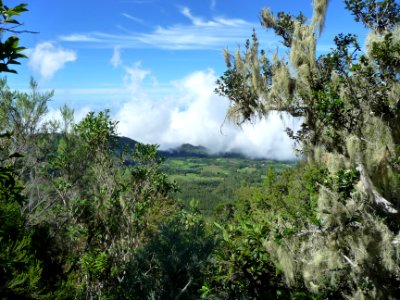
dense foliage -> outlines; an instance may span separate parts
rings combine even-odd
[[[19,46],[19,39],[16,35],[24,32],[17,29],[18,27],[22,25],[16,18],[22,13],[27,11],[27,4],[19,4],[14,7],[9,7],[3,4],[3,1],[0,1],[0,72],[16,73],[15,70],[10,68],[10,65],[20,65],[19,59],[27,57],[21,52],[26,48]],[[3,38],[6,36],[7,37],[4,41]]]
[[[47,103],[53,96],[52,92],[40,93],[35,81],[31,80],[31,92],[11,91],[5,79],[0,79],[0,298],[13,299],[398,299],[400,294],[400,201],[400,6],[395,0],[344,0],[347,9],[370,30],[364,52],[353,34],[340,34],[334,39],[335,47],[330,53],[317,57],[316,46],[322,31],[329,0],[314,0],[314,16],[309,22],[303,14],[296,16],[281,12],[275,15],[267,8],[261,12],[261,23],[281,37],[283,46],[289,50],[288,58],[278,52],[271,58],[260,48],[255,31],[242,52],[238,50],[234,55],[224,52],[228,70],[219,78],[217,92],[232,100],[228,116],[238,124],[267,115],[271,111],[281,111],[304,119],[300,132],[286,131],[296,141],[302,161],[295,165],[268,168],[250,161],[205,158],[200,147],[198,157],[184,160],[173,159],[164,166],[156,145],[133,144],[124,148],[117,137],[118,122],[111,119],[109,111],[91,112],[77,124],[74,120],[74,111],[66,106],[60,109],[62,119],[49,121]],[[0,72],[16,72],[8,67],[24,57],[16,36],[1,41]],[[10,9],[0,1],[1,33],[19,34],[12,26],[21,24],[14,18],[27,9],[24,3]],[[177,184],[165,175],[168,170],[181,183],[183,192],[179,194]]]
[[[247,44],[243,54],[239,49],[235,55],[225,52],[228,69],[219,81],[217,92],[230,98],[232,104],[227,115],[240,124],[254,117],[260,117],[272,110],[281,111],[304,118],[300,132],[288,130],[288,134],[299,143],[301,153],[309,165],[313,165],[324,174],[324,179],[316,182],[317,196],[309,197],[314,213],[304,213],[300,210],[302,225],[280,213],[273,227],[295,228],[294,232],[278,242],[267,234],[264,244],[275,265],[282,270],[288,287],[300,287],[304,284],[308,290],[326,298],[382,299],[398,297],[400,272],[398,232],[400,228],[399,218],[400,180],[399,176],[400,116],[399,85],[400,73],[399,4],[393,0],[381,1],[348,0],[344,2],[357,21],[361,22],[370,30],[366,42],[366,53],[362,51],[356,36],[349,34],[339,34],[334,40],[336,47],[328,54],[316,57],[316,47],[318,38],[323,30],[328,1],[316,0],[314,4],[314,14],[310,23],[306,23],[302,16],[289,16],[281,12],[276,16],[266,8],[261,14],[262,24],[283,38],[283,43],[290,51],[289,57],[282,57],[277,53],[271,61],[260,48],[256,35]]]
[[[6,148],[12,135],[8,132],[0,135],[0,206],[0,267],[1,271],[0,280],[0,295],[5,298],[12,299],[20,298],[18,299],[28,298],[32,296],[37,296],[39,291],[38,284],[42,270],[40,265],[36,260],[32,246],[32,233],[25,226],[25,220],[21,213],[21,208],[26,200],[22,194],[22,187],[21,182],[17,180],[16,171],[12,164],[12,160],[20,155],[16,153],[8,154]]]
[[[43,268],[40,284],[42,294],[51,297],[68,298],[72,295],[92,298],[107,294],[123,276],[126,266],[132,259],[133,251],[142,245],[145,235],[155,230],[159,221],[173,206],[168,194],[176,189],[174,183],[170,183],[159,169],[162,160],[158,155],[156,146],[137,144],[133,153],[125,153],[120,157],[115,156],[113,150],[117,122],[111,120],[107,111],[96,114],[90,112],[79,124],[73,125],[73,111],[64,106],[61,110],[63,118],[62,122],[44,122],[46,103],[52,95],[37,93],[36,84],[32,81],[32,93],[10,92],[3,79],[2,86],[1,113],[4,129],[14,132],[12,139],[5,146],[4,153],[17,149],[19,156],[12,155],[7,160],[13,159],[14,175],[9,180],[19,178],[26,183],[20,189],[26,196],[27,201],[23,202],[16,198],[6,197],[14,206],[18,204],[23,207],[15,207],[13,211],[33,234],[31,243]],[[125,165],[124,162],[128,154],[134,165]],[[5,223],[2,227],[8,233],[11,229]],[[8,175],[8,169],[4,169],[4,176]],[[5,189],[12,183],[5,182]],[[16,228],[21,226],[16,223],[12,226]],[[18,222],[18,218],[12,218],[13,222]]]

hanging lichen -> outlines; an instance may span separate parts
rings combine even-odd
[[[309,24],[303,15],[296,17],[283,13],[273,14],[268,8],[261,11],[261,22],[264,27],[274,30],[283,40],[283,45],[289,49],[289,57],[284,57],[281,51],[276,51],[272,59],[265,64],[266,59],[261,56],[257,59],[259,45],[253,33],[253,40],[247,43],[245,55],[235,54],[235,67],[244,79],[245,88],[237,93],[224,93],[234,102],[228,113],[245,120],[255,116],[266,115],[270,111],[285,111],[294,116],[303,116],[303,125],[297,133],[288,130],[291,137],[301,143],[301,151],[307,163],[318,165],[325,173],[325,179],[317,183],[318,197],[309,200],[315,202],[313,219],[293,222],[286,220],[274,221],[272,227],[279,231],[283,228],[297,228],[294,233],[278,239],[272,234],[266,238],[265,246],[279,270],[283,272],[288,286],[297,285],[299,276],[309,290],[331,298],[360,299],[394,299],[400,295],[400,222],[400,83],[400,5],[390,0],[378,1],[344,0],[346,6],[356,18],[371,30],[365,42],[366,54],[353,34],[339,34],[334,40],[335,46],[329,54],[316,58],[316,45],[324,27],[329,0],[314,0],[313,16]],[[230,74],[220,80],[221,87],[227,88],[229,81],[234,75]],[[239,105],[235,96],[251,95]],[[267,77],[263,71],[268,70]]]

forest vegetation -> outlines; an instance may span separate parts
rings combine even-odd
[[[283,12],[273,13],[267,8],[260,13],[262,25],[279,36],[288,56],[278,52],[270,58],[260,47],[256,33],[236,53],[224,52],[227,69],[218,81],[217,93],[230,99],[228,118],[239,125],[266,116],[272,111],[285,112],[304,121],[298,133],[288,129],[287,134],[296,142],[300,160],[286,165],[268,161],[253,162],[242,158],[209,158],[197,147],[197,157],[163,159],[156,145],[132,144],[118,136],[117,121],[111,119],[109,111],[91,112],[79,122],[74,122],[74,111],[67,106],[61,107],[61,120],[46,120],[47,104],[54,92],[40,92],[37,84],[32,78],[30,92],[12,91],[4,78],[0,82],[0,298],[5,299],[400,299],[400,5],[394,0],[344,0],[346,7],[369,31],[364,50],[355,35],[340,33],[334,38],[335,48],[326,54],[317,56],[316,47],[323,28],[329,0],[313,0],[314,14],[309,20],[302,14],[295,16]],[[26,3],[9,8],[0,0],[0,73],[16,73],[12,67],[26,57],[19,43],[19,14],[28,13]],[[188,144],[182,150],[192,149]]]

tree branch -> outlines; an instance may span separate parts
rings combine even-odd
[[[193,280],[194,279],[190,278],[187,284],[183,287],[175,298],[175,300],[178,300],[183,294],[191,284]]]
[[[394,208],[392,203],[391,203],[387,200],[377,191],[372,182],[365,169],[364,165],[360,162],[357,167],[357,169],[360,173],[360,175],[361,181],[367,193],[373,198],[374,202],[386,212],[389,213],[393,214],[397,214],[398,210]]]

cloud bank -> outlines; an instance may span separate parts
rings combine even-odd
[[[74,51],[65,49],[50,42],[44,42],[36,45],[36,47],[30,51],[29,56],[29,65],[32,70],[37,73],[45,80],[49,80],[54,76],[56,72],[63,68],[66,63],[75,61],[77,59],[77,55]]]
[[[146,80],[151,80],[149,71],[141,69],[139,64],[135,64],[134,67],[124,69],[127,73],[125,82],[126,88],[132,92],[131,99],[122,104],[119,110],[115,113],[114,118],[119,121],[118,130],[120,134],[145,143],[154,143],[159,144],[161,149],[168,149],[186,143],[205,146],[214,152],[237,151],[254,158],[267,158],[285,160],[295,158],[292,141],[286,136],[285,128],[290,127],[297,130],[301,121],[274,113],[271,113],[268,119],[263,119],[255,124],[246,124],[240,129],[231,124],[226,123],[222,126],[229,103],[227,99],[214,94],[215,82],[217,78],[213,70],[197,71],[180,80],[175,81],[170,84],[174,87],[174,93],[157,100],[152,99],[143,87]]]

